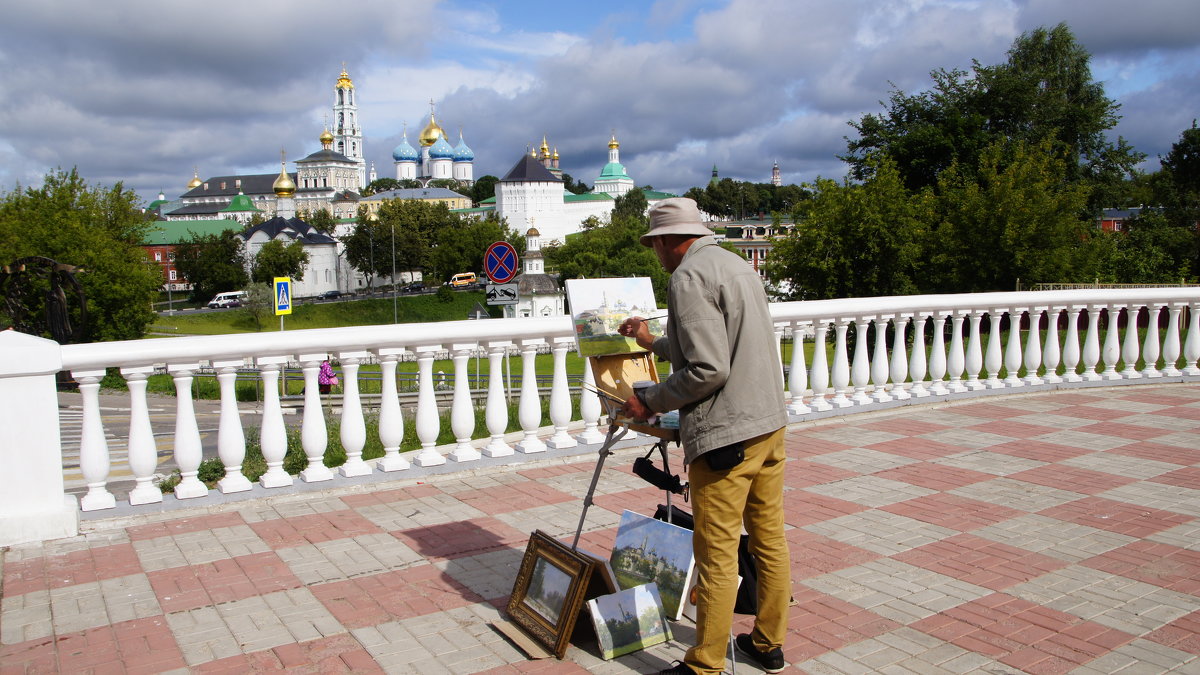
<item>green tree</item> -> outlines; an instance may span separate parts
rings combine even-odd
[[[1192,126],[1181,133],[1181,137],[1161,161],[1162,167],[1156,189],[1168,224],[1191,235],[1190,270],[1193,275],[1200,275],[1200,199],[1200,131],[1194,120]]]
[[[444,188],[456,191],[460,188],[459,180],[447,178],[442,179],[435,179],[428,182],[427,187],[436,188]]]
[[[389,241],[379,233],[379,222],[371,217],[365,207],[359,207],[354,229],[342,239],[346,260],[353,268],[365,276],[368,288],[372,287],[375,278],[382,274],[386,276],[391,271],[391,263]]]
[[[68,171],[59,169],[46,175],[41,187],[18,188],[0,197],[0,264],[28,256],[41,256],[83,268],[77,277],[86,294],[89,318],[84,340],[99,341],[140,338],[154,317],[151,306],[157,290],[163,284],[162,269],[150,260],[141,245],[149,223],[143,219],[136,194],[126,190],[120,182],[110,188],[88,185],[75,168]]]
[[[377,179],[369,183],[362,191],[362,196],[368,196],[391,190],[398,189],[403,187],[398,179],[384,177]]]
[[[332,234],[337,225],[336,221],[330,211],[322,208],[317,208],[314,212],[302,214],[301,219],[318,231],[325,234]]]
[[[253,283],[246,288],[246,295],[242,303],[242,311],[250,317],[254,323],[257,331],[261,331],[263,326],[263,320],[273,314],[275,306],[274,290],[271,284],[265,283]]]
[[[582,181],[577,181],[569,174],[564,172],[562,175],[562,179],[564,182],[564,188],[568,191],[574,194],[582,194],[590,192],[592,188]]]
[[[1097,238],[1098,259],[1095,277],[1107,283],[1138,283],[1143,284],[1176,283],[1195,279],[1192,266],[1195,248],[1195,234],[1173,224],[1163,212],[1158,210],[1145,210],[1136,218],[1126,222],[1126,231],[1101,233]]]
[[[491,214],[487,219],[468,219],[442,228],[436,235],[437,243],[430,256],[429,274],[436,279],[446,279],[458,272],[475,272],[482,276],[483,270],[483,257],[489,245],[502,240],[513,244],[519,254],[523,253],[526,239],[513,231]]]
[[[1094,222],[1082,216],[1088,193],[1087,185],[1062,181],[1066,160],[1054,149],[1059,146],[1050,138],[1035,144],[998,141],[985,148],[977,166],[960,171],[957,163],[941,174],[938,184],[938,226],[931,253],[929,276],[934,291],[963,292],[1014,290],[1018,278],[1026,285],[1039,282],[1080,281],[1084,270],[1089,269],[1087,240],[1096,230]]]
[[[644,216],[615,215],[611,222],[597,225],[572,236],[562,245],[546,247],[544,251],[548,267],[557,271],[562,279],[583,278],[643,276],[652,278],[656,297],[660,304],[665,303],[668,274],[662,267],[652,249],[642,246],[639,239],[647,231]]]
[[[480,203],[495,196],[495,186],[499,179],[493,175],[484,175],[475,181],[470,190],[470,196],[476,206]]]
[[[920,291],[926,268],[923,254],[934,207],[931,190],[911,195],[903,186],[899,171],[891,160],[883,159],[872,170],[872,177],[863,184],[817,179],[815,197],[803,208],[804,223],[778,240],[768,257],[766,269],[768,277],[784,296],[794,299],[817,299],[912,294]]]
[[[242,289],[250,281],[246,272],[244,244],[241,238],[235,230],[229,229],[218,235],[205,235],[193,236],[176,247],[176,267],[192,285],[191,300],[197,302],[206,301],[217,293]]]
[[[301,241],[296,240],[286,245],[280,239],[274,239],[265,243],[259,250],[255,256],[251,276],[251,280],[257,283],[271,283],[275,277],[291,277],[295,282],[303,279],[305,268],[309,261],[309,256]]]
[[[645,196],[641,189],[634,189],[616,198],[611,215],[611,221],[626,220],[638,223],[645,227],[649,223],[646,214],[648,203]]]

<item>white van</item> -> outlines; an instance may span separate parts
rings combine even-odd
[[[239,307],[243,304],[246,294],[244,290],[225,292],[217,294],[207,305],[210,308],[220,308]]]

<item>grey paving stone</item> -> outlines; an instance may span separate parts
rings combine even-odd
[[[1097,494],[1101,498],[1198,517],[1200,517],[1200,489],[1194,489],[1160,483],[1146,481],[1122,486]]]
[[[1169,430],[1194,434],[1197,426],[1194,420],[1167,415],[1147,414],[1139,414],[1121,417],[1119,421],[1122,424],[1136,425],[1154,429]],[[1157,437],[1152,441],[1157,442]]]
[[[405,568],[425,561],[424,557],[388,533],[373,533],[350,538],[340,539],[279,549],[277,553],[302,583],[309,585],[351,578]]]
[[[994,479],[964,486],[949,491],[950,494],[978,500],[1029,512],[1035,512],[1081,499],[1088,495],[1006,478],[1000,477]]]
[[[573,536],[579,524],[581,505],[573,501],[545,505],[523,510],[500,514],[495,517],[521,532],[531,532],[539,528],[553,537]],[[619,524],[620,515],[594,505],[589,508],[583,530],[588,532],[615,527]]]
[[[1144,539],[1156,542],[1163,543],[1190,550],[1200,550],[1200,519],[1170,528],[1148,536]]]
[[[1155,477],[1159,475],[1180,469],[1182,465],[1111,453],[1096,453],[1063,460],[1060,464],[1143,480]]]
[[[481,597],[487,599],[504,597],[510,594],[524,555],[522,550],[509,548],[477,555],[437,561],[434,565],[455,580],[464,585]]]
[[[1200,603],[1192,596],[1089,568],[1073,565],[1008,588],[1005,593],[1137,636],[1143,636],[1199,608]]]
[[[215,607],[209,606],[191,610],[167,614],[166,619],[169,625],[186,663],[191,666],[244,653],[238,640]]]
[[[239,525],[165,536],[132,542],[144,570],[148,572],[188,565],[196,565],[229,559],[233,557],[271,551],[270,547],[247,525]]]
[[[884,558],[853,567],[804,580],[804,585],[905,625],[990,594],[990,590],[934,572],[888,558]]]
[[[884,506],[911,499],[936,493],[936,491],[900,481],[866,475],[803,488],[805,491],[832,497],[872,507]]]
[[[998,476],[1005,476],[1043,466],[1047,463],[983,450],[974,450],[935,459],[931,461],[937,464],[987,473]],[[1004,442],[1010,442],[1014,439],[1005,437]]]
[[[9,645],[27,641],[41,639],[52,635],[54,630],[50,608],[50,590],[39,590],[20,594],[7,596],[0,599],[0,643]]]
[[[358,513],[386,531],[406,530],[418,527],[425,527],[481,517],[485,515],[480,511],[449,495],[437,494],[404,501],[364,506],[355,509]]]
[[[813,437],[854,447],[862,447],[903,438],[904,436],[888,432],[864,428],[854,425],[848,425],[844,424],[832,427],[816,428],[805,434]]]
[[[1069,672],[1073,675],[1157,675],[1163,673],[1195,673],[1200,663],[1198,656],[1143,639],[1137,639]]]
[[[1083,448],[1106,451],[1132,444],[1133,440],[1114,436],[1097,434],[1076,430],[1064,430],[1037,436],[1035,440],[1053,444],[1075,448]]]
[[[919,461],[894,454],[863,448],[854,448],[846,450],[811,457],[810,461],[828,465],[852,471],[862,474],[869,474],[915,463]]]
[[[971,531],[974,535],[1004,544],[1071,562],[1081,561],[1127,545],[1138,540],[1133,537],[1035,514],[1028,514]]]
[[[851,545],[885,555],[893,555],[959,534],[956,530],[933,525],[907,517],[883,511],[870,510],[804,526],[802,529]]]

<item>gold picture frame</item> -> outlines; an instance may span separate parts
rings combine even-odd
[[[563,658],[578,616],[584,604],[596,562],[593,558],[558,541],[538,529],[530,537],[506,610],[512,620],[551,651],[559,659]]]

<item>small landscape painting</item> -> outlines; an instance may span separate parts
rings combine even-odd
[[[662,335],[662,313],[656,307],[651,280],[647,277],[631,277],[629,278],[571,279],[566,282],[567,294],[571,309],[579,353],[583,357],[644,352],[633,339],[621,336],[617,329],[627,318],[638,316],[649,319],[649,327],[652,334]]]

